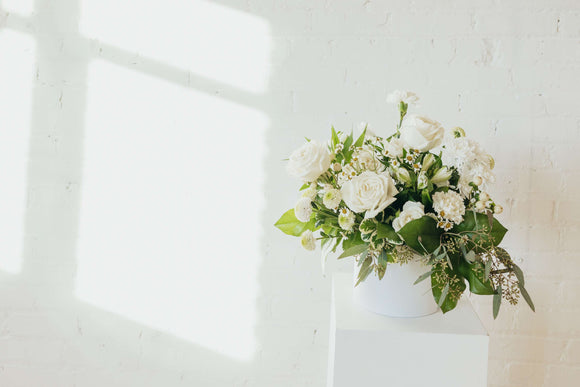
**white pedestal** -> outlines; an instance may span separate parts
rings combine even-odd
[[[406,387],[439,387],[487,387],[488,348],[489,338],[484,328],[468,300],[462,299],[456,309],[444,315],[440,312],[428,316],[416,318],[392,318],[372,313],[353,303],[353,287],[351,275],[345,274],[336,274],[333,279],[333,289],[330,334],[330,345],[327,387],[374,387],[383,386]]]

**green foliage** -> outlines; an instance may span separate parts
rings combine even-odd
[[[477,213],[470,211],[464,215],[464,221],[460,224],[455,226],[451,231],[454,233],[463,233],[474,238],[472,243],[471,241],[469,245],[470,250],[475,248],[478,253],[481,249],[476,247],[477,243],[486,248],[489,248],[493,246],[498,246],[501,242],[507,230],[507,229],[494,218],[490,227],[488,216],[485,214]],[[486,239],[479,234],[470,234],[475,231],[483,231],[491,237]]]
[[[364,252],[368,250],[368,245],[366,244],[359,244],[361,245],[356,245],[345,250],[338,258],[339,259],[364,253]]]
[[[468,281],[470,292],[481,295],[491,295],[496,293],[491,283],[491,281],[485,278],[485,273],[483,265],[479,262],[471,264],[464,260],[459,260],[457,271]]]
[[[440,246],[440,240],[443,230],[437,227],[437,221],[428,216],[423,216],[422,218],[416,219],[408,223],[398,231],[406,244],[420,254],[431,253]]]
[[[496,319],[499,313],[500,305],[501,307],[502,290],[501,285],[499,285],[496,293],[494,294],[493,299],[493,318]]]
[[[464,280],[454,275],[449,268],[445,268],[444,270],[448,277],[452,279],[451,281],[442,281],[441,275],[435,270],[431,275],[432,292],[435,302],[437,302],[444,314],[456,307],[461,295],[466,288]]]
[[[279,220],[275,224],[275,226],[288,235],[297,236],[297,237],[301,236],[304,231],[307,230],[315,231],[316,229],[314,217],[311,217],[310,221],[306,223],[301,222],[296,218],[295,214],[294,209],[290,209],[281,216]]]

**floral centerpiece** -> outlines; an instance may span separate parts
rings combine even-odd
[[[294,208],[284,213],[275,225],[287,234],[299,237],[303,248],[314,251],[317,240],[321,244],[324,261],[329,252],[343,251],[338,258],[355,256],[358,263],[357,285],[372,274],[382,279],[391,264],[404,264],[419,255],[429,270],[418,277],[416,283],[430,279],[433,298],[444,313],[453,309],[468,286],[471,293],[493,296],[493,315],[497,317],[502,299],[515,305],[522,296],[533,311],[534,305],[524,286],[524,276],[507,251],[499,246],[507,230],[494,216],[504,210],[486,193],[490,183],[494,182],[494,159],[474,140],[466,137],[464,130],[458,127],[446,134],[440,123],[420,115],[407,114],[408,110],[418,99],[414,93],[397,91],[389,96],[389,101],[396,104],[400,114],[395,133],[387,137],[376,136],[366,128],[357,136],[332,129],[331,140],[325,144],[310,139],[290,156],[287,166],[288,173],[302,180],[301,194]]]

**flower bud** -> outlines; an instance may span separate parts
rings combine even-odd
[[[340,172],[342,169],[342,167],[340,163],[334,163],[332,167],[335,172]]]
[[[436,160],[434,155],[430,153],[429,153],[423,158],[422,163],[422,171],[427,171],[433,164]]]
[[[435,173],[431,179],[431,182],[438,185],[445,185],[445,184],[450,178],[452,173],[451,172],[448,168],[444,166],[435,172]]]
[[[485,202],[489,200],[490,198],[490,196],[485,192],[481,192],[479,195],[479,200]]]
[[[503,211],[503,207],[500,205],[495,205],[494,209],[494,213],[499,214],[501,214]]]
[[[481,176],[475,176],[472,182],[477,186],[480,186],[483,182],[483,180]]]
[[[489,161],[490,169],[494,169],[495,165],[495,161],[493,157],[492,156],[488,154],[487,156],[488,156]]]
[[[452,129],[452,133],[455,138],[464,137],[466,136],[465,131],[460,127],[456,127]]]
[[[411,180],[409,172],[404,168],[399,168],[397,171],[397,179],[407,184],[411,183]]]
[[[315,250],[316,246],[315,240],[313,234],[311,230],[305,230],[301,235],[300,240],[302,247],[306,249],[307,250],[311,251]]]
[[[419,173],[417,181],[417,187],[418,189],[422,189],[427,188],[428,184],[428,179],[425,172],[424,171]]]
[[[475,205],[475,208],[478,210],[483,210],[487,207],[486,206],[485,202],[481,201],[477,201]]]

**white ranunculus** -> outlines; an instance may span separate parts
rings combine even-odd
[[[344,183],[341,189],[343,200],[352,211],[359,213],[365,212],[365,218],[372,218],[396,200],[395,196],[398,192],[392,179],[388,173],[378,173],[370,171],[366,171]]]
[[[409,91],[404,91],[396,90],[387,96],[387,102],[392,104],[399,105],[401,101],[407,104],[411,105],[415,104],[420,98],[414,93]]]
[[[300,221],[305,223],[310,221],[310,219],[312,212],[311,199],[307,197],[302,197],[304,198],[299,199],[294,209],[295,213],[295,217]]]
[[[307,250],[311,251],[315,250],[316,246],[316,243],[313,234],[311,230],[305,230],[301,235],[300,239],[302,247],[306,249]]]
[[[460,224],[463,220],[463,216],[465,213],[465,207],[463,199],[458,193],[451,190],[447,192],[437,192],[432,196],[433,202],[433,207],[439,216],[456,224]]]
[[[322,174],[327,171],[331,163],[331,158],[326,146],[313,140],[308,142],[291,154],[287,168],[288,172],[292,175],[301,179],[306,182],[313,182]]]
[[[424,210],[424,205],[419,202],[407,201],[404,205],[402,211],[397,218],[394,219],[392,225],[394,230],[398,232],[401,228],[411,221],[422,217],[425,215]]]
[[[403,149],[405,148],[405,144],[401,139],[397,138],[391,138],[390,141],[384,141],[383,145],[384,147],[384,152],[383,150],[384,155],[393,158],[398,157],[402,157],[403,153]]]
[[[428,151],[440,145],[444,137],[444,129],[439,122],[429,119],[429,118],[417,115],[407,115],[404,119],[400,131],[400,139],[410,148],[418,150],[422,152]]]

